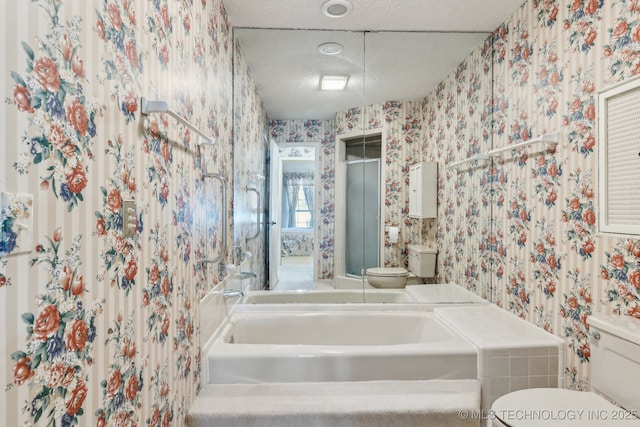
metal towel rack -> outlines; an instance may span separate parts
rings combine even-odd
[[[454,169],[463,164],[473,161],[487,160],[487,159],[503,152],[513,150],[539,142],[548,142],[557,145],[559,137],[558,133],[550,133],[552,134],[547,134],[525,141],[512,145],[487,151],[463,160],[450,163],[447,169]]]
[[[213,178],[217,180],[221,183],[222,191],[222,207],[222,249],[220,254],[216,257],[212,259],[206,259],[203,261],[207,264],[210,264],[220,262],[224,257],[226,253],[227,249],[227,182],[225,178],[219,174],[215,173],[205,173],[203,178]]]
[[[215,139],[199,129],[193,124],[169,108],[168,103],[162,100],[147,100],[144,96],[141,99],[141,111],[143,115],[148,115],[152,113],[166,113],[173,117],[197,133],[200,137],[204,138],[205,142],[199,142],[198,145],[211,145],[215,144]]]
[[[261,196],[259,190],[256,188],[250,187],[246,187],[246,191],[249,192],[255,192],[257,196],[257,210],[256,219],[257,229],[255,234],[251,236],[247,237],[247,240],[252,240],[259,236],[260,235],[261,227],[261,210],[262,212],[261,203]]]

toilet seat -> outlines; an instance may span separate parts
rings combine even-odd
[[[536,389],[527,389],[509,393],[497,399],[492,406],[492,416],[501,421],[503,425],[513,427],[531,427],[535,426],[556,427],[572,426],[591,427],[619,426],[640,427],[640,419],[632,417],[631,413],[615,405],[596,393],[562,389],[540,388]]]
[[[384,267],[378,267],[376,268],[370,268],[366,270],[367,275],[375,276],[394,277],[404,277],[409,275],[409,273],[405,268],[391,267],[388,268]]]
[[[378,288],[405,288],[407,280],[410,274],[406,269],[395,267],[386,268],[374,267],[366,270],[367,278],[368,283],[373,287]]]

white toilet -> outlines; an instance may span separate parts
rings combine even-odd
[[[569,426],[631,426],[640,427],[640,383],[640,320],[629,316],[593,315],[588,318],[592,333],[591,344],[591,379],[593,392],[546,388],[528,389],[512,392],[499,398],[492,404],[492,427]]]
[[[366,270],[367,279],[369,284],[373,287],[378,288],[405,288],[410,277],[425,278],[431,278],[435,277],[435,273],[437,250],[421,245],[408,245],[409,259],[409,270],[397,267],[380,267],[370,268]]]

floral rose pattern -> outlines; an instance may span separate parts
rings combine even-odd
[[[132,149],[123,153],[124,145],[123,138],[120,136],[114,140],[108,140],[105,154],[113,158],[118,172],[112,176],[108,187],[100,187],[103,198],[103,210],[95,213],[96,219],[95,234],[106,241],[101,255],[104,271],[97,276],[98,281],[103,281],[107,279],[112,286],[116,286],[128,293],[136,283],[139,262],[138,255],[141,248],[139,235],[143,230],[143,223],[142,212],[127,213],[127,215],[136,217],[136,233],[132,236],[125,237],[123,230],[123,200],[136,200],[137,190],[137,184],[135,180]]]
[[[97,425],[106,425],[107,420],[115,420],[115,425],[138,425],[139,421],[138,416],[142,407],[141,393],[144,385],[143,378],[144,364],[137,361],[138,353],[133,324],[133,315],[124,323],[122,312],[114,322],[113,327],[109,328],[107,342],[113,349],[112,363],[109,367],[109,375],[107,380],[103,380],[101,384],[102,390],[102,407],[96,411]]]
[[[563,125],[568,128],[568,139],[575,150],[584,156],[587,157],[593,153],[596,141],[595,136],[596,103],[595,98],[595,86],[592,79],[592,74],[591,70],[583,71],[579,69],[577,73],[571,76],[573,98],[567,104],[568,113],[563,116]]]
[[[385,219],[402,227],[403,244],[421,243],[438,247],[437,281],[457,283],[566,341],[564,385],[577,390],[590,390],[590,364],[582,318],[591,311],[640,317],[640,245],[636,236],[609,236],[593,232],[591,206],[599,198],[597,180],[595,93],[640,74],[640,3],[636,0],[527,0],[422,100],[400,103],[386,114],[383,103],[341,111],[333,120],[274,121],[270,127],[246,62],[234,47],[223,0],[100,0],[89,6],[79,0],[39,0],[31,2],[3,2],[3,13],[25,23],[18,39],[4,33],[5,66],[6,144],[0,144],[2,185],[8,190],[35,194],[34,235],[38,244],[31,256],[16,252],[0,259],[0,292],[5,300],[7,321],[27,321],[26,329],[7,328],[2,338],[12,385],[6,389],[8,402],[20,402],[20,410],[0,414],[1,425],[184,425],[186,410],[197,392],[202,359],[198,346],[198,313],[204,297],[218,280],[207,280],[206,248],[218,245],[221,233],[201,233],[202,172],[218,171],[239,188],[248,182],[249,171],[264,171],[265,145],[261,143],[266,129],[276,129],[277,141],[295,140],[321,142],[318,250],[317,270],[324,279],[334,277],[335,145],[338,136],[364,129],[384,128],[394,155],[389,156],[394,194]],[[116,236],[99,236],[96,211],[108,216],[128,195],[118,180],[129,152],[123,147],[119,164],[105,151],[118,134],[133,148],[133,170],[138,181],[135,199],[149,201],[141,210],[147,223],[137,241],[138,265],[117,262],[107,271],[101,256],[111,248],[119,248]],[[408,166],[422,160],[438,161],[438,220],[406,219],[406,173]],[[161,97],[218,138],[215,147],[196,148],[192,136],[169,118],[139,116],[141,95]],[[455,171],[446,164],[515,142],[523,131],[531,136],[558,132],[560,142],[551,152],[544,146],[499,155],[488,162],[473,162]],[[189,265],[183,262],[175,244],[178,227],[171,227],[178,202],[189,190],[194,220]],[[112,339],[97,353],[94,344],[119,333],[123,349],[128,319],[134,314],[143,329],[135,333],[137,356],[121,359]],[[129,293],[107,286],[117,273],[138,275]],[[252,268],[264,278],[261,243],[254,242]],[[139,398],[144,410],[133,416],[121,404],[120,390],[132,403]],[[230,220],[248,213],[238,199],[229,201]],[[99,304],[90,301],[105,296],[110,309],[98,317]],[[154,287],[155,268],[173,281]],[[388,259],[405,262],[403,247]],[[82,249],[73,249],[77,235],[84,234]],[[148,132],[152,120],[158,121],[157,136]],[[142,370],[136,396],[133,374]],[[197,329],[189,340],[186,326],[191,322]],[[11,234],[2,241],[5,249],[13,246]],[[64,224],[48,241],[46,236],[58,224]],[[167,240],[151,237],[161,229]],[[232,235],[236,224],[229,220],[228,233]],[[35,255],[37,266],[24,268]],[[182,164],[184,179],[177,171]]]
[[[22,242],[19,236],[23,229],[29,227],[32,222],[33,200],[33,196],[28,194],[3,193],[0,193],[0,205],[2,210],[0,212],[0,267],[6,264],[5,257],[10,254],[30,249],[24,247],[27,242]],[[6,284],[7,283],[0,283],[0,287]]]
[[[4,274],[8,263],[7,255],[22,253],[29,251],[32,244],[31,240],[21,235],[26,228],[33,227],[33,195],[29,194],[22,194],[8,193],[2,192],[0,196],[0,288],[12,285],[12,279]]]
[[[172,404],[175,400],[171,391],[168,379],[166,373],[168,372],[167,367],[158,365],[154,370],[150,382],[149,389],[153,397],[153,406],[151,409],[151,416],[146,421],[147,426],[160,427],[168,427],[174,424],[174,408]]]
[[[342,134],[351,132],[356,131],[362,127],[361,122],[362,119],[361,114],[361,108],[356,107],[348,110],[342,114],[337,114],[336,133],[338,134]]]
[[[590,357],[590,343],[589,326],[587,322],[588,316],[592,314],[591,310],[592,298],[590,287],[591,277],[588,275],[582,278],[578,270],[577,270],[568,272],[568,277],[572,285],[568,293],[563,294],[563,303],[560,307],[560,315],[563,320],[564,326],[564,335],[569,343],[569,347],[573,350],[581,362],[588,362]]]
[[[515,185],[516,188],[514,192],[515,196],[510,203],[507,213],[507,217],[511,222],[509,229],[512,238],[516,243],[519,248],[525,248],[527,241],[527,233],[531,220],[531,211],[529,207],[526,193],[521,185]]]
[[[509,101],[506,95],[506,89],[504,81],[498,77],[495,82],[495,87],[494,92],[492,95],[490,115],[492,124],[493,131],[499,136],[503,135],[507,129],[507,122],[509,114]]]
[[[36,50],[26,43],[22,43],[27,59],[27,73],[25,77],[16,72],[10,72],[15,83],[13,103],[18,110],[28,114],[30,131],[22,138],[30,150],[13,166],[19,174],[26,174],[31,163],[48,165],[40,183],[42,189],[50,189],[56,197],[62,198],[70,212],[84,199],[83,192],[87,186],[88,161],[93,158],[92,147],[96,131],[96,118],[102,113],[103,107],[87,99],[83,89],[86,79],[83,61],[78,55],[80,40],[80,18],[76,17],[65,25],[61,25],[60,10],[62,4],[56,1],[49,0],[40,5],[47,11],[51,21],[51,32],[44,37]]]
[[[177,355],[177,362],[178,374],[181,378],[186,379],[193,373],[195,361],[192,360],[193,348],[193,337],[196,332],[196,323],[193,317],[191,307],[191,303],[185,291],[185,285],[181,285],[177,292],[179,307],[175,324],[176,333],[173,342],[173,350]],[[193,375],[194,381],[198,381],[198,377]]]
[[[40,265],[47,269],[50,277],[44,292],[37,297],[38,313],[23,313],[22,319],[27,325],[27,349],[16,351],[10,356],[14,362],[14,384],[19,386],[28,383],[32,388],[32,397],[22,409],[36,423],[45,415],[48,424],[66,426],[78,425],[78,417],[84,415],[83,406],[89,386],[86,372],[94,357],[93,344],[96,338],[96,318],[102,311],[103,302],[95,301],[86,306],[84,296],[87,291],[87,283],[80,271],[81,235],[75,238],[68,249],[63,253],[61,231],[59,227],[45,243],[37,245],[31,265]]]
[[[532,177],[535,182],[535,191],[538,198],[550,209],[555,206],[558,198],[558,188],[560,184],[560,179],[563,173],[563,169],[561,164],[559,164],[555,156],[540,154],[535,159],[535,163],[531,173]]]
[[[589,389],[588,379],[580,377],[578,370],[575,366],[565,368],[565,377],[567,381],[567,388],[572,390],[583,391],[588,391]]]
[[[553,317],[552,313],[545,308],[544,304],[534,307],[535,323],[536,325],[550,333],[555,333],[553,332],[552,321]]]
[[[532,0],[532,6],[535,13],[536,11],[536,19],[539,24],[544,27],[553,27],[556,22],[557,22],[559,10],[559,0]]]
[[[510,128],[510,132],[508,136],[509,142],[511,144],[515,144],[526,141],[532,138],[532,133],[531,126],[528,120],[527,112],[521,111],[517,119]],[[524,167],[528,158],[527,150],[519,150],[518,166]]]
[[[219,172],[232,183],[233,147],[232,143],[234,66],[231,31],[222,1],[99,0],[91,4],[77,0],[38,0],[3,4],[0,8],[21,30],[16,34],[3,33],[5,124],[6,142],[0,143],[0,182],[4,192],[32,194],[34,202],[30,209],[33,221],[25,235],[16,205],[2,213],[3,236],[0,240],[0,290],[6,321],[16,323],[1,338],[8,379],[5,386],[6,402],[15,402],[16,410],[0,413],[0,425],[73,427],[88,426],[142,426],[156,419],[155,426],[185,425],[187,411],[199,389],[202,360],[198,343],[200,300],[217,282],[206,275],[203,247],[218,246],[222,234],[233,235],[233,212],[243,214],[243,208],[228,200],[228,229],[203,239],[195,220],[201,215],[196,202],[202,197],[201,176],[206,169]],[[216,146],[197,148],[195,135],[161,113],[141,117],[140,96],[166,99],[172,107],[216,138]],[[246,107],[243,118],[257,129],[265,130],[266,116],[258,97]],[[126,200],[135,200],[135,235],[123,237],[123,208]],[[253,145],[246,150],[246,157],[255,160],[254,170],[262,170],[264,151]],[[249,247],[256,260],[262,258],[264,249]],[[252,82],[247,67],[241,79]],[[220,310],[215,304],[206,310]],[[159,375],[152,369],[161,366]]]
[[[171,38],[173,31],[173,22],[174,18],[169,11],[169,4],[168,0],[147,0],[152,9],[152,13],[148,14],[146,25],[146,30],[153,35],[153,46],[156,52],[156,56],[160,64],[165,70],[168,66],[170,57],[169,53],[172,47]]]
[[[543,291],[546,298],[554,297],[558,284],[559,273],[562,267],[560,258],[556,252],[557,243],[555,237],[554,226],[552,222],[537,222],[536,227],[538,234],[536,240],[532,242],[532,250],[530,253],[530,262],[534,263],[534,277],[537,284]]]
[[[558,63],[558,57],[555,44],[551,43],[545,43],[540,49],[538,55],[543,58],[541,65],[537,72],[536,84],[533,91],[536,95],[536,102],[538,107],[546,116],[551,117],[556,114],[559,104],[558,100],[561,90],[561,85],[564,80],[564,73],[562,65]]]
[[[600,19],[600,11],[604,4],[604,0],[573,0],[567,5],[568,13],[568,17],[564,22],[564,28],[570,36],[568,36],[569,44],[575,49],[583,52],[587,52],[593,47],[598,35],[597,28],[597,23]]]
[[[169,185],[169,181],[171,177],[172,169],[171,165],[173,161],[173,149],[168,139],[166,129],[169,127],[167,115],[161,115],[159,121],[154,117],[148,118],[147,136],[144,140],[143,145],[144,152],[149,155],[151,161],[147,169],[148,183],[152,186],[153,194],[163,209],[168,203],[170,189]]]
[[[614,313],[627,314],[640,319],[640,240],[629,240],[623,239],[619,243],[611,252],[605,251],[607,261],[606,264],[601,266],[601,279],[606,280],[606,291],[603,302],[612,303]]]
[[[499,64],[503,63],[506,57],[507,53],[507,37],[509,34],[509,29],[507,24],[503,23],[495,30],[492,36],[493,42],[493,60]]]
[[[512,70],[512,80],[521,87],[525,86],[529,80],[529,71],[533,53],[533,47],[530,39],[528,30],[520,23],[514,28],[514,32],[518,35],[519,39],[513,47],[511,51],[511,58],[508,63],[509,66]]]
[[[562,211],[562,217],[564,222],[569,223],[566,232],[566,238],[572,248],[584,260],[590,259],[595,250],[595,241],[594,237],[596,225],[596,216],[594,202],[594,190],[590,172],[584,174],[578,171],[571,174],[570,178],[573,183],[574,187],[570,198],[565,198],[566,209]]]
[[[190,183],[186,181],[186,176],[183,165],[178,165],[178,174],[182,185],[175,197],[175,209],[173,212],[173,225],[179,228],[176,238],[176,244],[181,261],[186,264],[189,263],[191,256],[191,231],[194,226],[190,192]]]
[[[615,5],[619,7],[615,27],[607,29],[608,35],[608,42],[604,48],[604,57],[608,60],[610,77],[614,81],[618,81],[628,76],[635,76],[640,73],[640,57],[638,53],[640,50],[640,3],[636,0],[615,0]]]
[[[146,282],[147,286],[143,289],[143,305],[147,310],[147,338],[154,342],[164,344],[168,337],[170,325],[170,311],[174,285],[173,282],[173,277],[169,268],[169,252],[166,240],[166,236],[160,228],[158,223],[150,231],[150,238],[151,245],[154,249],[151,265],[146,271]]]
[[[529,313],[530,297],[530,293],[527,288],[525,271],[523,263],[518,263],[514,259],[513,263],[517,263],[510,274],[508,280],[508,298],[507,298],[509,310],[520,317],[526,319]]]
[[[106,44],[108,56],[101,60],[104,67],[104,75],[100,74],[101,78],[114,82],[113,93],[121,112],[129,122],[136,119],[136,114],[139,108],[138,101],[140,91],[138,86],[140,77],[143,71],[143,58],[136,40],[136,33],[137,19],[133,5],[133,0],[102,0],[102,10],[96,10],[97,19],[95,25],[95,30],[99,39]]]

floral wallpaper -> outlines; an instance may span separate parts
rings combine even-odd
[[[0,343],[4,361],[0,376],[4,390],[0,405],[0,425],[104,426],[109,425],[184,426],[189,406],[201,389],[200,300],[217,286],[227,273],[204,262],[221,254],[223,264],[231,261],[232,246],[224,254],[220,245],[224,235],[233,243],[234,217],[249,213],[251,208],[228,198],[226,209],[222,207],[221,188],[203,179],[206,173],[218,173],[225,178],[228,193],[234,188],[232,129],[233,71],[248,89],[253,85],[240,53],[234,58],[231,30],[222,1],[124,0],[39,0],[2,5],[7,27],[2,38],[4,56],[1,112],[5,144],[0,144],[2,206],[0,252],[0,311],[5,327]],[[214,146],[198,146],[198,137],[168,114],[141,115],[141,98],[166,100],[171,108],[217,140]],[[257,94],[244,112],[248,127],[265,130],[267,121]],[[257,171],[264,171],[264,147],[250,145],[244,148],[257,163],[246,166]],[[221,300],[206,309],[219,312],[218,320],[227,312]],[[135,234],[124,235],[124,221],[132,222]],[[131,211],[122,211],[127,200],[135,205]],[[227,212],[227,228],[221,227],[223,212]],[[250,247],[258,260],[264,253]]]
[[[200,386],[200,302],[226,274],[205,262],[220,254],[223,235],[232,243],[222,257],[230,263],[236,247],[253,254],[249,262],[259,276],[252,287],[265,283],[265,239],[251,239],[257,203],[245,189],[250,186],[264,190],[265,161],[269,138],[281,143],[320,142],[319,239],[321,279],[334,277],[335,138],[358,129],[384,129],[385,224],[401,227],[401,245],[385,245],[385,265],[406,265],[406,243],[420,243],[438,246],[438,282],[455,282],[567,341],[566,386],[577,389],[590,388],[590,351],[586,316],[599,311],[640,317],[640,240],[634,237],[616,237],[597,234],[597,92],[640,75],[640,4],[635,0],[528,0],[422,101],[385,103],[338,112],[335,120],[268,120],[241,53],[233,45],[229,23],[221,1],[127,0],[40,0],[5,4],[4,65],[1,112],[5,144],[0,144],[0,188],[4,194],[26,195],[20,206],[2,210],[2,238],[0,242],[0,311],[6,328],[0,341],[5,362],[0,377],[6,388],[0,401],[1,425],[181,425]],[[438,161],[438,220],[408,219],[408,166],[422,160]],[[167,100],[173,108],[216,139],[215,146],[198,146],[194,133],[163,114],[141,115],[140,97]],[[513,151],[454,170],[446,165],[475,154],[555,131],[561,143]],[[123,202],[134,201],[135,235],[123,236]],[[229,198],[223,210],[220,188],[203,178],[208,172],[223,175]],[[24,247],[30,239],[18,241],[18,218],[31,218],[31,248]],[[214,307],[223,318],[223,305]]]
[[[408,266],[408,255],[407,244],[420,244],[423,222],[432,224],[433,220],[425,220],[413,219],[408,216],[409,196],[408,189],[409,167],[422,160],[420,153],[422,129],[422,107],[420,103],[389,101],[382,104],[369,105],[364,109],[353,109],[338,113],[336,121],[338,137],[355,132],[361,126],[365,131],[380,130],[383,137],[383,145],[381,157],[384,183],[383,198],[384,208],[381,215],[384,226],[396,226],[400,228],[399,244],[392,244],[385,233],[383,243],[384,247],[384,267]]]
[[[233,250],[251,254],[248,260],[250,270],[259,276],[248,285],[253,289],[262,289],[268,280],[268,273],[265,268],[265,258],[267,250],[265,233],[266,229],[265,213],[268,206],[266,179],[262,179],[258,176],[266,178],[266,157],[269,149],[268,122],[262,103],[239,45],[235,48],[234,69],[234,152],[240,153],[234,157],[233,173],[235,182],[233,195],[234,213]],[[258,195],[246,188],[254,188],[258,190],[262,207],[260,233],[256,237],[256,211],[258,207]],[[238,264],[242,261],[234,256],[233,264]]]
[[[283,229],[281,239],[282,239],[281,246],[281,256],[312,256],[314,247],[313,240],[313,234],[300,229]]]
[[[528,321],[563,338],[567,343],[566,387],[588,390],[590,381],[590,350],[586,318],[590,313],[605,312],[640,317],[640,240],[633,237],[614,237],[597,234],[597,92],[620,81],[635,78],[640,71],[640,7],[636,1],[596,1],[529,0],[491,35],[485,46],[472,53],[424,102],[424,157],[440,162],[439,217],[436,240],[439,248],[438,281],[457,282]],[[489,162],[479,162],[453,172],[446,165],[487,149],[508,146],[539,135],[559,132],[558,147],[540,145],[505,153]],[[422,239],[431,240],[429,232]]]

